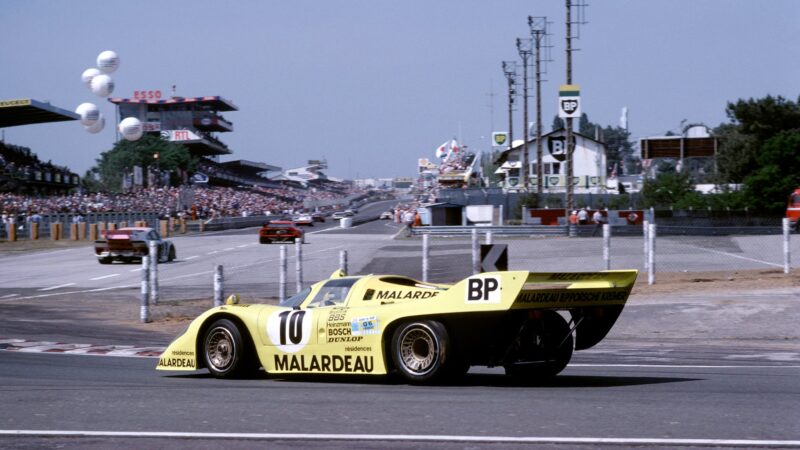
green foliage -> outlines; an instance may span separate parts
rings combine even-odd
[[[666,172],[658,175],[656,179],[647,179],[641,192],[643,205],[649,207],[667,208],[672,207],[680,209],[684,206],[688,208],[690,206],[696,207],[698,203],[702,205],[700,194],[695,191],[690,177],[686,174],[670,172]]]
[[[718,183],[741,183],[755,166],[757,150],[757,140],[752,136],[742,133],[740,125],[730,124],[722,124],[714,130],[714,135],[719,138],[719,148],[716,156],[717,168],[717,176],[714,181]]]
[[[566,127],[564,119],[562,119],[557,115],[555,115],[551,127],[551,131],[555,131],[563,129],[567,128]]]
[[[757,169],[745,178],[746,191],[749,203],[753,207],[771,210],[782,210],[786,205],[786,199],[791,191],[800,186],[800,130],[796,131],[785,131],[767,140],[761,148],[757,156]]]
[[[97,166],[91,170],[101,175],[96,187],[102,190],[114,192],[120,191],[124,173],[129,172],[136,166],[141,166],[146,174],[149,166],[154,166],[161,170],[168,170],[177,173],[180,169],[189,172],[194,171],[197,161],[184,146],[166,141],[152,135],[146,135],[136,141],[122,140],[116,143],[112,149],[102,153],[100,157],[96,160]]]
[[[752,136],[761,144],[782,131],[797,129],[800,125],[800,97],[797,103],[787,100],[780,96],[776,97],[769,96],[759,99],[739,100],[735,103],[729,103],[725,112],[731,120],[739,124],[741,134]]]
[[[534,209],[539,208],[539,196],[535,193],[525,193],[520,196],[518,202],[519,207],[525,207],[529,209]]]

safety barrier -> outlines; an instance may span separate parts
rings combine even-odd
[[[479,227],[469,226],[425,226],[412,228],[412,235],[419,236],[423,235],[446,236],[459,236],[470,235],[475,228],[481,234],[489,232],[496,236],[568,236],[569,227],[563,226],[483,226]]]

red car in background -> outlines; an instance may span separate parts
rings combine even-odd
[[[303,232],[293,221],[279,220],[275,220],[264,224],[259,231],[259,243],[264,244],[269,244],[273,242],[295,242],[299,239],[302,243],[303,239]]]

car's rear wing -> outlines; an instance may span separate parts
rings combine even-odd
[[[522,287],[517,294],[512,305],[512,309],[569,309],[586,307],[624,305],[629,295],[637,276],[637,270],[615,270],[596,272],[539,273],[529,273]]]

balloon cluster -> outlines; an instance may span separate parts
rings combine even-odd
[[[85,70],[82,74],[82,80],[92,93],[103,98],[108,97],[113,91],[115,86],[110,74],[117,70],[121,61],[115,51],[107,50],[97,55],[96,66]],[[105,118],[94,103],[81,103],[74,112],[79,115],[81,124],[83,124],[86,131],[93,134],[101,132],[105,125]],[[117,128],[124,138],[133,141],[138,140],[143,134],[142,124],[138,119],[130,117],[121,121]]]

